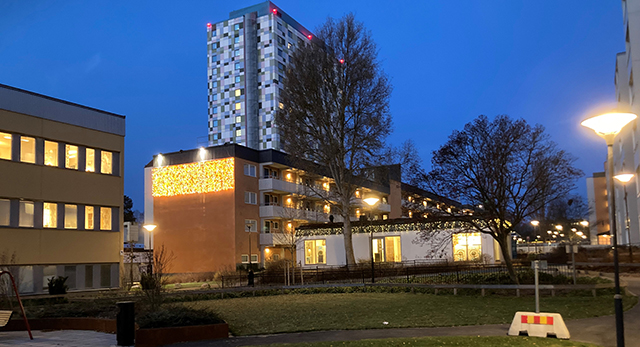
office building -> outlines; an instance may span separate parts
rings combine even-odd
[[[255,149],[282,149],[274,120],[274,114],[280,106],[279,97],[286,66],[293,51],[299,47],[314,39],[313,34],[272,3],[268,1],[249,7],[231,12],[228,19],[214,24],[207,24],[208,80],[208,134],[210,147],[229,143],[242,145]]]
[[[118,287],[123,239],[121,229],[123,222],[123,162],[125,127],[124,116],[91,108],[0,84],[0,170],[2,178],[0,184],[0,256],[4,259],[2,266],[11,268],[19,276],[21,292],[40,293],[46,290],[48,279],[54,276],[66,276],[69,290],[77,290]]]

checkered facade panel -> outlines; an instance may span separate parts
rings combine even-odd
[[[301,45],[307,44],[308,40],[306,36],[284,21],[277,14],[270,14],[257,17],[257,31],[250,32],[244,26],[244,16],[231,19],[212,25],[208,30],[208,77],[209,113],[208,132],[210,145],[221,145],[227,143],[247,144],[247,117],[258,117],[259,132],[258,139],[259,149],[280,149],[280,139],[275,127],[274,119],[275,113],[281,105],[279,99],[286,66],[293,51]],[[245,49],[246,35],[256,35],[258,60],[257,73],[257,90],[246,90],[245,79]],[[258,111],[257,115],[246,115],[245,99],[252,93],[257,93]],[[254,52],[253,48],[247,48],[247,53]]]

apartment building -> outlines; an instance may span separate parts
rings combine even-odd
[[[589,212],[589,220],[590,240],[591,244],[607,245],[611,243],[610,225],[607,186],[607,181],[605,172],[598,172],[586,178]]]
[[[71,290],[118,287],[123,237],[121,232],[123,203],[123,164],[125,121],[124,116],[72,103],[0,84],[0,235],[0,252],[5,267],[10,267],[19,278],[21,291],[25,293],[41,293],[47,286],[48,279],[54,276],[68,276],[67,284]]]
[[[209,145],[214,146],[228,143],[239,144],[255,149],[281,149],[280,139],[275,127],[274,120],[275,111],[280,107],[279,97],[286,66],[293,51],[314,39],[313,34],[271,2],[267,1],[250,7],[231,12],[228,19],[214,24],[207,23],[208,80],[208,127]]]
[[[288,250],[292,246],[291,231],[301,225],[311,223],[339,223],[343,221],[331,196],[334,186],[332,178],[316,173],[306,172],[291,166],[285,153],[273,149],[257,150],[234,144],[225,145],[157,155],[145,168],[145,222],[157,225],[152,235],[155,249],[163,245],[176,256],[172,269],[173,273],[218,271],[248,264],[264,264],[269,261],[294,257]],[[363,182],[354,194],[350,220],[356,221],[365,215],[376,221],[402,217],[401,184],[399,166],[385,172],[386,179]],[[380,201],[372,208],[362,200],[367,197],[377,197]],[[436,195],[427,198],[435,203]],[[446,201],[439,201],[444,209]]]

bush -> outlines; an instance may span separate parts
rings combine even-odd
[[[160,328],[169,327],[188,326],[224,323],[224,320],[220,319],[215,313],[207,310],[190,308],[182,306],[167,306],[155,311],[148,312],[139,316],[136,320],[140,328]]]
[[[68,286],[65,283],[68,278],[69,277],[55,276],[48,280],[48,291],[50,295],[65,294],[67,293]]]

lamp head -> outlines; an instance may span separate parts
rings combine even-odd
[[[585,220],[586,221],[581,221],[580,224],[581,226],[586,227],[589,225],[589,222]]]
[[[158,226],[154,224],[145,224],[144,226],[143,224],[143,229],[144,227],[147,231],[151,232]]]
[[[606,140],[608,145],[613,144],[613,139],[621,130],[627,124],[638,117],[632,113],[626,113],[612,112],[588,118],[580,123],[582,125],[595,131],[600,136]]]
[[[365,203],[366,203],[370,206],[372,206],[376,204],[379,200],[379,198],[375,197],[371,197],[363,199]]]
[[[536,220],[532,220],[530,223],[534,226],[538,226],[540,222]]]
[[[623,173],[614,176],[615,179],[622,183],[628,183],[634,176],[634,174],[628,173]]]

